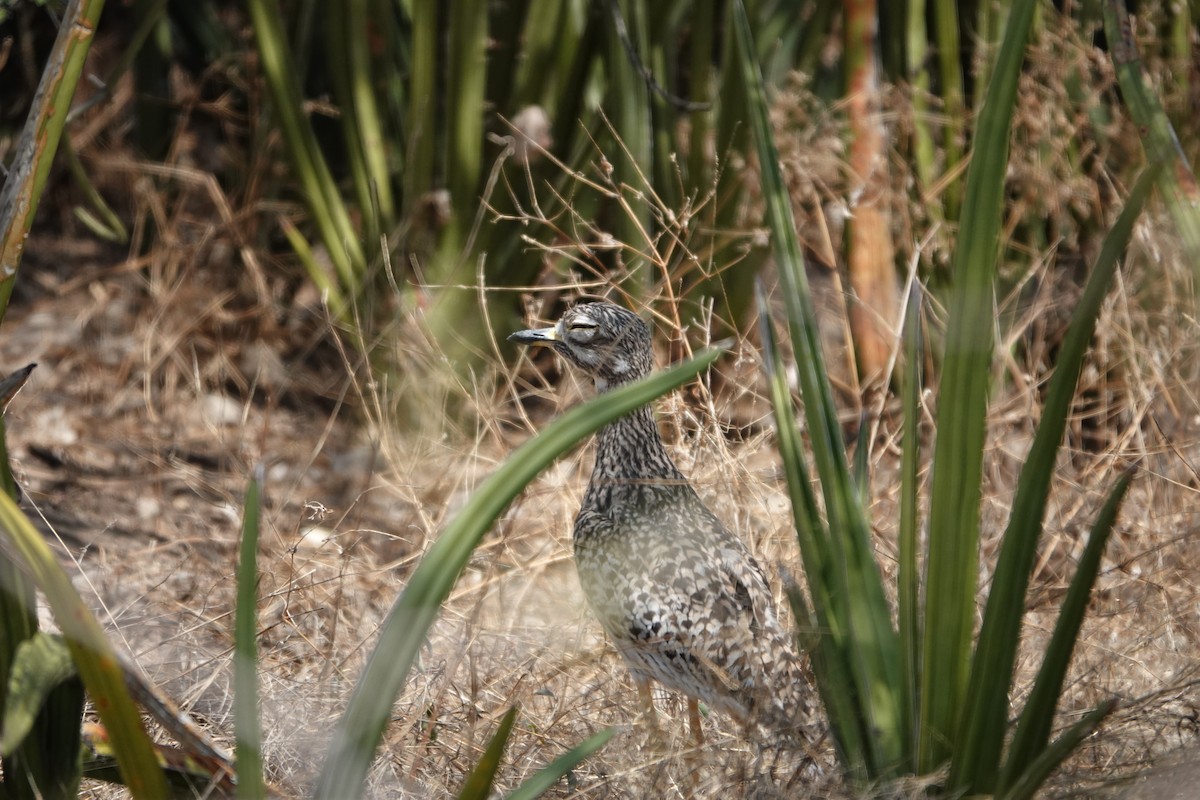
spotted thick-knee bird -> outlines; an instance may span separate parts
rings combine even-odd
[[[649,406],[645,406],[604,427],[599,433],[594,467],[574,528],[574,551],[579,578],[589,604],[623,658],[647,702],[651,679],[689,696],[690,724],[698,741],[702,741],[697,700],[746,724],[758,723],[795,739],[810,718],[812,693],[789,638],[779,622],[764,573],[744,544],[708,509],[667,452]],[[516,332],[508,338],[516,343],[549,345],[571,364],[590,375],[601,393],[649,374],[653,359],[649,326],[636,314],[609,302],[574,305],[553,327]]]

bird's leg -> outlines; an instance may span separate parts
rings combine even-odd
[[[637,688],[647,722],[657,732],[659,727],[656,710],[653,701],[649,678],[645,680],[636,680]]]
[[[688,704],[689,723],[693,737],[697,746],[703,746],[705,740],[702,728],[701,719],[698,706],[698,700],[689,696]]]
[[[652,751],[665,752],[666,746],[666,740],[660,727],[656,710],[653,701],[649,679],[634,679],[643,708],[643,715],[649,729],[648,736],[648,746]]]

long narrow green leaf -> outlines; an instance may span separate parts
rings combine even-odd
[[[1105,32],[1124,102],[1142,137],[1148,161],[1170,165],[1158,177],[1165,202],[1178,230],[1196,274],[1200,277],[1200,186],[1174,129],[1156,93],[1146,80],[1128,12],[1122,0],[1106,0],[1102,3]]]
[[[257,571],[262,470],[260,465],[248,484],[244,499],[243,522],[237,582],[237,603],[235,619],[234,686],[234,704],[236,745],[237,795],[240,800],[254,800],[265,797],[261,750],[262,741],[258,697],[257,672],[257,636],[256,621],[258,576]]]
[[[720,351],[708,348],[690,360],[594,399],[566,413],[514,453],[500,470],[488,477],[428,551],[385,620],[378,641],[336,730],[314,793],[316,798],[338,798],[358,795],[377,746],[413,662],[444,601],[478,543],[504,509],[539,472],[582,439],[630,411],[679,386],[713,364]]]
[[[941,90],[943,129],[941,142],[944,155],[944,170],[949,172],[958,166],[962,158],[966,124],[966,105],[960,46],[959,3],[955,0],[932,0],[939,82]],[[949,219],[957,219],[959,199],[962,195],[959,184],[955,181],[947,187],[943,202],[943,217]],[[976,132],[982,130],[982,125],[976,124]]]
[[[371,171],[368,162],[370,156],[360,124],[361,120],[356,107],[354,54],[364,54],[367,49],[362,46],[361,38],[366,34],[366,30],[356,31],[351,21],[352,7],[362,0],[347,0],[329,7],[323,16],[328,52],[329,78],[338,107],[345,148],[345,160],[355,191],[357,202],[363,222],[363,239],[369,242],[378,241],[380,227],[376,204],[373,198]],[[377,143],[376,154],[380,151]]]
[[[551,788],[572,769],[607,743],[615,732],[613,728],[607,728],[590,737],[552,762],[528,780],[508,797],[508,800],[536,800]]]
[[[1118,480],[1096,520],[1067,592],[1035,682],[1020,717],[1000,780],[1002,790],[1017,785],[1022,772],[1027,771],[1044,749],[1049,737],[1055,711],[1095,580],[1098,574],[1102,556],[1123,500],[1134,473],[1131,467]]]
[[[937,770],[955,750],[958,723],[967,687],[968,664],[975,613],[978,564],[979,507],[988,387],[993,348],[994,278],[997,260],[1004,187],[1016,90],[1036,0],[1016,0],[977,125],[953,263],[953,276],[943,375],[940,386],[932,481],[923,644],[918,770],[923,773]]]
[[[865,496],[869,493],[870,485],[870,441],[871,427],[869,415],[865,412],[860,416],[855,445],[855,454],[853,462],[852,476],[860,496]]]
[[[4,548],[0,548],[0,718],[5,718],[9,704],[16,701],[8,696],[14,663],[21,645],[38,633],[34,587],[20,566]],[[19,490],[13,477],[7,451],[5,420],[0,414],[0,492],[15,500],[19,497]],[[0,409],[3,409],[27,379],[34,365],[30,365],[6,377],[0,383]],[[17,774],[21,767],[16,763],[24,754],[14,758],[0,757],[0,768],[7,774]],[[16,177],[10,174],[10,181]]]
[[[789,593],[798,624],[813,630],[816,639],[805,629],[806,650],[810,651],[818,689],[831,724],[831,732],[847,773],[858,779],[867,779],[871,773],[867,750],[870,733],[856,701],[857,693],[845,650],[839,645],[845,635],[843,620],[833,611],[837,606],[832,595],[836,588],[834,559],[829,547],[830,533],[825,527],[810,483],[797,422],[777,340],[763,287],[760,281],[756,287],[764,366],[776,422],[777,443],[787,483],[794,525],[813,602],[811,611],[804,607],[798,589]]]
[[[825,576],[809,576],[811,580],[830,580],[829,597],[835,608],[829,612],[831,618],[839,617],[845,635],[832,631],[832,646],[846,649],[842,657],[849,668],[864,725],[872,733],[865,738],[868,774],[883,777],[900,764],[898,644],[870,539],[870,529],[848,463],[826,370],[794,220],[773,138],[762,75],[754,55],[753,37],[743,4],[738,0],[733,6],[738,56],[748,93],[748,115],[758,154],[768,228],[771,232],[789,324],[814,458],[824,494],[832,558]],[[819,602],[820,594],[814,592],[814,604]]]
[[[910,0],[905,4],[906,18],[906,58],[907,78],[911,88],[913,138],[910,145],[913,166],[921,195],[925,197],[936,181],[935,146],[930,129],[930,110],[929,106],[930,80],[928,61],[928,44],[925,0]],[[944,218],[940,205],[934,201],[922,205],[928,209],[931,219],[940,220]]]
[[[917,718],[920,668],[919,581],[917,554],[918,539],[919,483],[918,476],[921,447],[920,427],[924,348],[921,323],[922,297],[920,285],[914,279],[908,300],[904,336],[905,371],[902,400],[904,433],[902,449],[897,591],[898,597],[898,627],[901,656],[901,706],[903,750],[909,761],[905,768],[915,771],[916,765],[911,759],[916,754],[919,726]]]
[[[479,202],[479,190],[482,185],[487,61],[488,33],[488,2],[453,2],[454,17],[449,27],[449,51],[447,55],[446,94],[455,100],[446,104],[446,186],[449,191],[453,212],[450,224],[441,234],[447,239],[442,249],[446,256],[441,268],[455,271],[461,264],[470,276],[476,267],[470,259],[464,259],[462,251]]]
[[[714,102],[718,77],[712,58],[717,32],[716,18],[718,6],[716,0],[698,0],[694,4],[690,31],[688,75],[691,101],[698,105],[708,105],[707,109],[695,111],[689,115],[687,170],[688,188],[704,192],[712,185],[716,165],[712,150],[713,146],[711,139],[718,110]]]
[[[1095,708],[1048,746],[1041,750],[1020,774],[1010,788],[1005,789],[996,795],[997,800],[1032,800],[1041,788],[1047,777],[1097,729],[1100,724],[1118,705],[1117,700],[1108,700]]]
[[[746,124],[748,87],[744,81],[742,60],[733,57],[738,48],[736,32],[731,25],[722,22],[720,9],[728,7],[730,3],[696,5],[693,36],[707,36],[710,40],[704,53],[693,49],[693,65],[688,77],[696,102],[712,102],[711,110],[692,113],[689,171],[695,189],[703,193],[715,187],[715,201],[700,209],[701,218],[711,230],[731,233],[714,237],[711,250],[704,259],[709,268],[689,294],[703,302],[706,297],[715,301],[716,317],[738,330],[754,300],[754,279],[770,255],[770,249],[755,237],[750,239],[734,233],[745,229],[749,223],[745,217],[746,201],[750,188],[744,171],[731,167],[730,160],[735,154],[747,153],[751,145],[750,130]],[[705,81],[712,69],[696,72],[700,58],[708,63],[712,56],[713,41],[719,35],[716,46],[724,53],[718,73]],[[713,265],[736,263],[733,269],[714,269]],[[698,38],[691,47],[701,46]],[[700,16],[716,17],[701,21]]]
[[[552,137],[555,142],[575,142],[566,162],[574,168],[582,164],[587,156],[594,152],[586,137],[577,135],[580,130],[591,130],[595,125],[599,105],[589,91],[596,85],[595,66],[602,56],[607,28],[606,15],[588,13],[591,3],[580,3],[577,7],[580,29],[578,37],[573,40],[563,38],[560,45],[559,62],[563,77],[550,109],[553,123]],[[557,178],[560,184],[565,183],[567,176],[561,175]]]
[[[351,295],[356,292],[365,270],[365,257],[361,242],[309,123],[302,115],[303,104],[294,66],[288,48],[278,0],[249,0],[248,7],[263,70],[272,99],[274,110],[311,214],[344,286]]]
[[[4,780],[0,781],[0,796],[8,800],[73,800],[77,797],[80,778],[81,729],[84,704],[84,690],[62,636],[39,631],[19,645],[9,678],[9,695],[3,718],[0,752],[4,758]]]
[[[1042,528],[1047,499],[1077,382],[1102,304],[1142,208],[1152,189],[1159,169],[1146,169],[1131,193],[1120,216],[1106,238],[1084,292],[1075,309],[1060,348],[1034,439],[1021,473],[1008,524],[1002,543],[974,658],[959,750],[952,767],[950,785],[978,793],[993,792],[1005,734],[1009,689],[1018,646],[1027,586]]]
[[[18,747],[33,727],[36,718],[47,697],[56,686],[77,675],[68,649],[60,636],[39,631],[18,645],[8,680],[9,701],[4,708],[0,734],[0,755],[7,757]]]
[[[489,794],[517,715],[517,709],[514,705],[503,717],[480,760],[475,764],[457,796],[458,800],[486,800]]]
[[[620,133],[621,155],[613,159],[612,181],[617,188],[624,186],[642,188],[654,172],[654,143],[649,90],[633,59],[644,60],[648,54],[647,5],[636,0],[605,0],[604,5],[610,21],[606,29],[606,50],[609,79],[608,107],[614,129]],[[637,279],[631,286],[636,296],[643,296],[654,277],[647,265],[635,253],[651,245],[651,220],[649,204],[639,203],[618,215],[613,226],[615,239],[632,249],[623,257],[630,267],[640,267]]]
[[[349,68],[350,86],[353,99],[353,113],[357,118],[357,127],[363,149],[370,190],[369,203],[359,209],[362,214],[376,219],[377,230],[388,232],[396,219],[391,177],[388,167],[389,142],[385,132],[373,84],[373,74],[370,60],[371,48],[363,45],[371,35],[372,22],[368,0],[346,0],[347,27],[352,45],[349,49]],[[374,242],[373,238],[367,237],[367,241]]]
[[[142,726],[140,717],[125,687],[123,675],[116,656],[102,630],[42,537],[9,496],[0,492],[0,525],[27,566],[46,599],[70,649],[77,668],[98,713],[107,730],[126,785],[135,798],[160,798],[166,796],[166,787],[151,744]]]
[[[4,314],[13,290],[19,264],[66,121],[71,104],[104,4],[103,0],[71,0],[64,12],[58,34],[43,72],[31,110],[23,128],[0,195],[0,320]]]
[[[438,145],[445,133],[438,112],[438,76],[442,73],[439,60],[438,3],[416,2],[411,5],[411,54],[407,116],[408,127],[405,133],[406,168],[403,174],[404,198],[404,216],[412,218],[434,189],[435,169],[439,162],[437,155]]]
[[[76,675],[54,688],[48,697],[43,712],[48,728],[42,740],[41,747],[49,785],[39,800],[76,800],[79,796],[79,787],[82,776],[82,722],[86,696],[82,681]]]

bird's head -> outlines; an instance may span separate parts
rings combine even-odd
[[[633,312],[609,302],[595,302],[576,305],[567,311],[554,327],[520,331],[508,336],[509,340],[522,344],[538,344],[551,346],[567,360],[593,377],[599,390],[604,391],[612,386],[630,382],[649,373],[652,366],[652,355],[650,331],[646,323]]]

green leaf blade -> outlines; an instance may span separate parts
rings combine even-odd
[[[921,666],[919,772],[933,772],[949,759],[960,744],[955,737],[966,689],[977,592],[979,519],[986,412],[993,344],[994,286],[1004,188],[1017,83],[1036,4],[1033,0],[1016,0],[976,127],[976,138],[968,170],[958,237],[953,257],[954,283],[947,304],[950,310],[939,399],[931,492],[925,611]]]
[[[517,709],[514,705],[503,717],[480,760],[476,762],[457,796],[459,800],[486,800],[489,794],[504,751],[507,745],[517,714]]]
[[[550,789],[576,766],[601,748],[611,739],[615,732],[613,728],[607,728],[593,735],[552,762],[528,780],[508,797],[508,800],[535,800]]]
[[[846,670],[854,687],[843,703],[856,709],[856,724],[868,733],[862,737],[864,768],[871,777],[891,774],[902,761],[900,728],[898,643],[877,565],[866,513],[848,463],[826,368],[794,219],[773,136],[764,82],[755,54],[754,40],[743,3],[733,4],[736,51],[747,92],[748,117],[759,160],[767,226],[771,234],[789,326],[815,464],[825,501],[830,559],[821,575],[809,575],[810,582],[829,581],[824,592],[813,591],[818,618],[830,619],[830,635],[822,645],[839,651],[830,668]],[[828,597],[829,609],[819,606]]]
[[[34,580],[43,593],[61,629],[77,669],[107,731],[125,783],[135,798],[162,798],[166,796],[166,786],[150,741],[142,725],[140,716],[125,686],[123,673],[116,655],[101,628],[40,534],[8,495],[0,492],[0,524],[17,552],[27,565]]]
[[[320,798],[338,798],[358,794],[400,691],[419,650],[444,601],[480,539],[517,494],[552,461],[604,425],[674,389],[714,363],[720,351],[709,348],[688,361],[608,393],[572,409],[515,452],[501,469],[487,479],[429,549],[385,620],[377,644],[336,730],[313,796]]]
[[[1042,664],[1018,723],[1000,779],[1001,789],[1007,789],[1018,784],[1022,773],[1027,771],[1037,762],[1049,739],[1054,714],[1102,558],[1119,510],[1133,476],[1132,467],[1120,477],[1102,508],[1092,529],[1060,610],[1050,642],[1045,651]]]
[[[256,622],[258,577],[257,570],[257,553],[260,525],[260,497],[263,470],[260,465],[247,485],[244,501],[244,514],[237,579],[237,605],[235,614],[234,703],[236,746],[237,793],[240,800],[258,800],[266,796],[262,765],[262,737],[258,698],[257,671],[257,633]]]
[[[1021,472],[1006,532],[1002,541],[973,663],[964,722],[959,768],[965,763],[976,765],[973,791],[993,792],[1008,716],[1008,696],[1017,652],[1026,591],[1042,527],[1058,453],[1064,435],[1076,386],[1103,302],[1139,214],[1154,185],[1157,168],[1144,172],[1106,239],[1083,294],[1074,311],[1057,358],[1032,445]],[[952,786],[962,773],[952,770]]]

